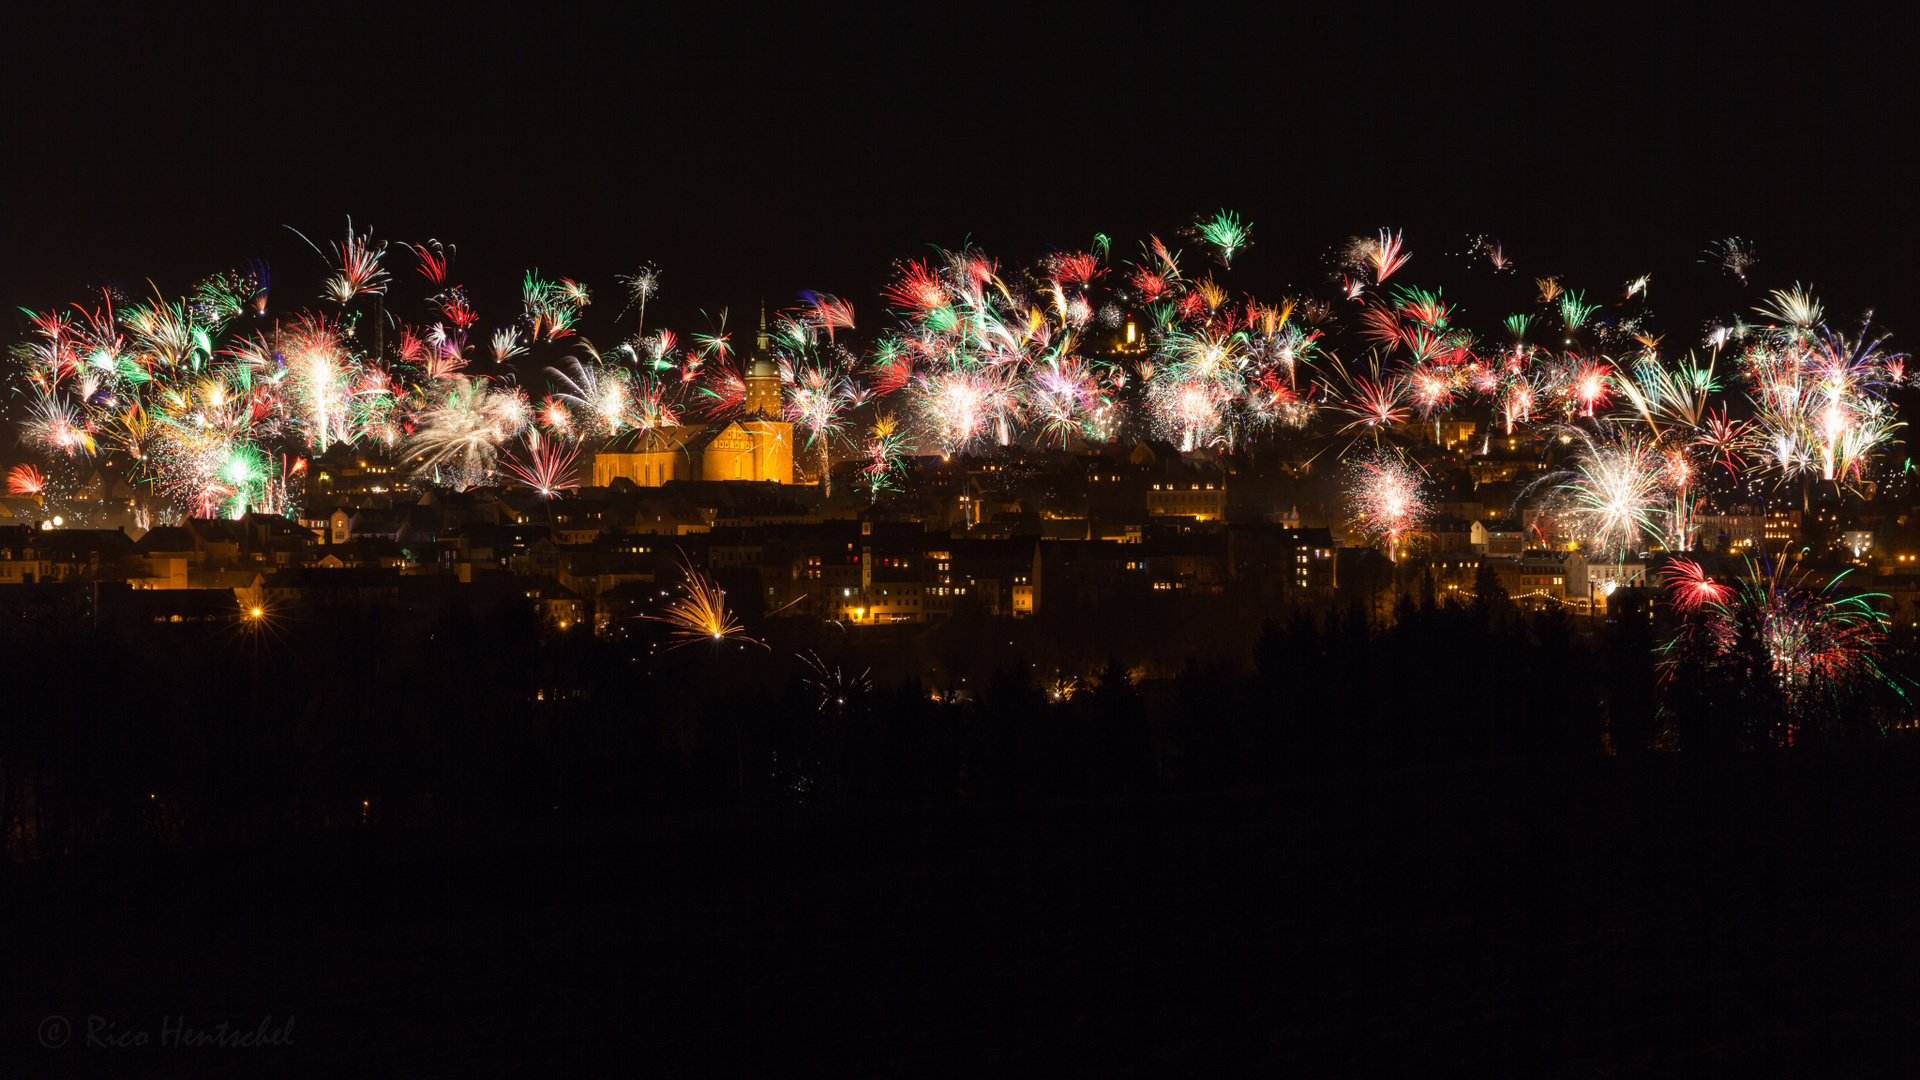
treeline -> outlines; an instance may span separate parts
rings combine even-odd
[[[1651,617],[1630,612],[1594,629],[1558,611],[1523,615],[1492,587],[1469,605],[1402,596],[1391,620],[1369,620],[1360,605],[1272,618],[1240,658],[1190,662],[1176,676],[1143,678],[1118,654],[1084,680],[1051,680],[1029,662],[1002,656],[982,679],[869,678],[860,640],[842,633],[760,646],[546,635],[531,607],[407,616],[349,607],[307,609],[267,621],[152,627],[66,616],[9,623],[2,633],[9,706],[0,715],[0,828],[14,860],[121,849],[249,843],[358,830],[438,830],[477,840],[557,827],[581,829],[669,814],[765,816],[833,805],[1130,798],[1310,779],[1363,770],[1512,756],[1624,753],[1739,745],[1739,710],[1754,699],[1718,672],[1662,683]],[[1865,722],[1820,733],[1879,731]]]

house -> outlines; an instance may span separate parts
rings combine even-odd
[[[182,524],[193,538],[196,552],[200,555],[200,565],[204,567],[224,567],[237,561],[246,540],[246,532],[240,522],[221,518],[188,518]]]
[[[614,586],[602,592],[593,599],[593,615],[595,634],[602,636],[619,636],[636,620],[651,617],[670,599],[670,591],[651,581],[629,581]]]
[[[48,565],[40,580],[100,580],[121,581],[145,571],[145,564],[139,557],[134,541],[120,529],[54,529],[40,531],[34,544]]]
[[[550,536],[550,531],[546,525],[492,525],[475,523],[463,527],[454,539],[464,547],[464,556],[457,559],[455,569],[462,581],[471,581],[476,575],[490,571],[504,571],[518,574],[527,572],[531,550],[536,544]]]
[[[1482,561],[1491,567],[1511,598],[1518,603],[1568,602],[1578,597],[1578,607],[1586,604],[1589,584],[1587,560],[1578,552],[1532,549],[1513,556],[1489,556]]]
[[[398,568],[406,564],[406,551],[398,541],[378,534],[357,535],[342,544],[325,546],[323,556],[311,561],[310,565],[325,567],[365,567]]]
[[[389,494],[396,484],[400,467],[377,452],[376,448],[363,444],[338,443],[313,459],[310,465],[312,490],[315,495],[336,496],[358,499]]]
[[[1595,612],[1603,613],[1608,610],[1609,601],[1619,590],[1645,588],[1649,585],[1647,563],[1639,559],[1627,559],[1618,561],[1588,561],[1584,567],[1585,583],[1573,591],[1570,600],[1584,607],[1590,599]]]
[[[1693,523],[1699,543],[1710,550],[1740,552],[1765,547],[1767,517],[1753,512],[1747,507],[1735,507],[1732,512],[1724,514],[1701,513],[1694,516]]]
[[[114,616],[133,627],[148,628],[157,626],[182,627],[210,624],[232,624],[241,618],[244,611],[250,611],[257,601],[242,601],[231,588],[180,588],[161,590],[132,589],[116,595],[107,606]]]
[[[1455,517],[1468,521],[1490,519],[1499,515],[1471,488],[1462,487],[1449,492],[1431,503],[1433,512],[1438,515]]]
[[[318,535],[293,521],[276,515],[250,513],[237,520],[189,519],[181,526],[159,526],[148,530],[133,546],[134,555],[144,566],[144,572],[127,577],[138,589],[149,590],[198,588],[194,574],[231,569],[265,572],[305,564],[317,547]]]
[[[1801,512],[1798,508],[1770,510],[1766,513],[1763,538],[1764,545],[1769,552],[1782,552],[1799,541],[1801,532]]]
[[[588,600],[593,600],[601,593],[629,583],[651,583],[656,579],[659,560],[665,556],[658,549],[658,542],[654,537],[623,534],[608,534],[589,544],[567,545],[558,547],[554,576],[558,582]]]
[[[1211,521],[1224,520],[1226,513],[1226,486],[1224,480],[1204,480],[1194,479],[1150,483],[1146,492],[1146,505],[1149,516],[1176,516],[1191,517],[1198,521]]]
[[[1526,549],[1526,532],[1520,523],[1510,518],[1491,521],[1474,521],[1470,529],[1469,546],[1475,553],[1494,556],[1516,556]]]
[[[37,542],[43,532],[26,526],[0,526],[0,584],[37,584],[50,580],[52,573],[52,559],[46,548]]]
[[[254,562],[280,567],[304,563],[319,543],[318,534],[293,520],[279,515],[249,512],[240,519],[244,537],[243,546]]]
[[[1442,515],[1431,518],[1422,531],[1431,553],[1438,554],[1473,550],[1473,522],[1458,517]]]
[[[579,594],[556,581],[540,577],[520,577],[513,580],[512,587],[533,602],[544,624],[557,629],[564,630],[581,625],[588,617],[588,604]]]
[[[135,587],[145,589],[184,589],[189,587],[188,576],[190,570],[200,565],[203,558],[192,533],[180,526],[160,526],[148,530],[136,543],[136,553],[146,562],[147,574]]]
[[[1462,602],[1469,600],[1473,597],[1480,565],[1485,557],[1470,551],[1457,551],[1438,555],[1431,560],[1430,567],[1434,578],[1436,595],[1442,599],[1451,597]]]
[[[263,606],[267,599],[264,587],[265,576],[259,569],[242,568],[222,570],[193,570],[188,573],[187,589],[198,591],[224,590],[232,594],[237,604],[243,609],[251,609]]]

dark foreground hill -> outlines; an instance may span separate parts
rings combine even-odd
[[[786,814],[756,820],[605,827],[561,819],[486,845],[368,829],[333,846],[169,856],[165,861],[17,866],[6,872],[0,1060],[20,1076],[1223,1076],[1653,1076],[1864,1075],[1920,1066],[1919,755],[1882,744],[1868,752],[1734,757],[1708,766],[1675,757],[1462,766],[1170,800]],[[275,1029],[294,1017],[290,1044],[262,1048],[161,1046],[169,1025],[251,1031],[267,1017]],[[122,1048],[87,1047],[88,1016],[151,1041]],[[43,1048],[50,1015],[71,1025],[65,1046]]]

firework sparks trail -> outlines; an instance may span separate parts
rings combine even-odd
[[[1412,254],[1403,252],[1401,233],[1380,229],[1377,241],[1368,252],[1367,259],[1373,270],[1376,285],[1380,285],[1410,261]]]
[[[636,338],[644,337],[645,311],[647,302],[659,293],[660,281],[660,270],[648,263],[630,275],[617,275],[615,279],[628,289],[629,306],[637,307],[639,314],[635,334]]]
[[[774,357],[788,377],[783,378],[784,401],[782,407],[787,419],[807,431],[807,445],[817,449],[823,494],[832,495],[832,453],[835,442],[844,440],[851,411],[865,400],[865,392],[854,376],[856,360],[833,339],[836,330],[853,328],[851,305],[825,294],[802,294],[808,307],[778,317],[771,339]]]
[[[905,451],[905,441],[894,416],[884,414],[878,417],[870,429],[865,451],[865,459],[860,470],[859,484],[868,492],[870,504],[876,502],[883,493],[900,490],[897,481]]]
[[[509,455],[506,460],[508,470],[543,498],[550,499],[562,491],[580,487],[574,468],[579,451],[578,446],[568,447],[552,439],[543,439],[537,429],[529,429],[524,437],[525,459]]]
[[[1238,215],[1222,208],[1213,218],[1195,225],[1196,231],[1203,240],[1214,247],[1223,266],[1231,267],[1233,257],[1250,243],[1251,223],[1242,223]]]
[[[1406,386],[1401,380],[1382,377],[1376,364],[1367,375],[1346,377],[1350,395],[1340,403],[1340,410],[1353,417],[1353,421],[1340,430],[1345,432],[1363,429],[1379,432],[1404,423],[1412,416],[1405,403]]]
[[[21,464],[14,467],[9,471],[7,479],[9,494],[14,496],[31,497],[43,495],[46,489],[46,479],[37,466],[30,464]]]
[[[1748,273],[1758,261],[1750,243],[1739,237],[1733,237],[1714,242],[1707,247],[1700,260],[1703,264],[1716,265],[1738,278],[1742,285],[1748,284]]]
[[[334,245],[338,264],[324,284],[323,298],[343,305],[362,295],[379,295],[385,292],[389,274],[381,264],[387,245],[373,240],[371,230],[356,235],[349,220],[344,239]]]
[[[665,623],[673,628],[671,636],[676,639],[671,649],[704,641],[719,642],[728,640],[767,647],[762,643],[747,636],[733,613],[728,610],[724,592],[714,580],[695,568],[683,558],[679,565],[685,580],[682,586],[684,595],[668,605],[661,616],[646,616],[651,620]]]

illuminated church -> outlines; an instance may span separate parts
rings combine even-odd
[[[621,476],[639,486],[654,487],[671,480],[752,480],[793,484],[792,424],[783,419],[780,371],[769,356],[764,309],[755,349],[747,367],[742,413],[738,418],[724,422],[657,428],[645,433],[627,449],[599,452],[593,460],[593,485],[606,486]]]

